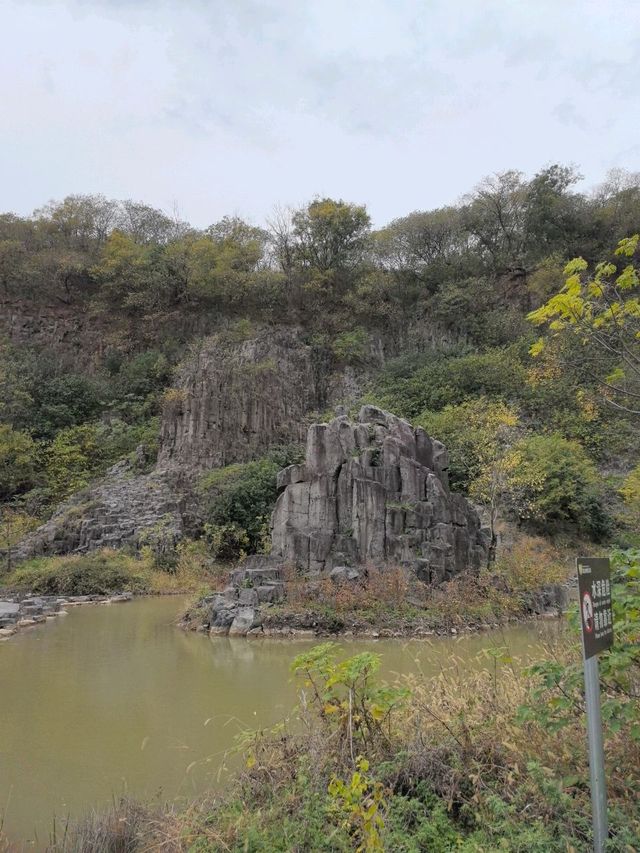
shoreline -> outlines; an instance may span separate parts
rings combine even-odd
[[[0,598],[0,642],[8,640],[20,632],[68,615],[68,608],[86,605],[109,605],[133,600],[133,592],[121,592],[107,595],[83,595],[75,596],[41,595],[13,593],[5,594]]]
[[[539,622],[560,621],[566,617],[568,610],[564,609],[511,617],[506,619],[487,622],[463,623],[455,626],[439,627],[424,625],[399,624],[395,626],[353,625],[336,630],[320,624],[309,628],[290,625],[265,625],[254,628],[243,634],[230,633],[228,629],[213,627],[203,624],[191,624],[182,617],[177,624],[181,630],[205,635],[211,638],[242,638],[254,641],[265,639],[287,640],[328,639],[386,639],[423,640],[453,638]]]
[[[175,625],[181,630],[208,635],[209,638],[234,636],[254,641],[262,639],[302,640],[326,638],[428,640],[432,638],[452,638],[538,622],[564,619],[568,611],[557,609],[538,613],[514,616],[489,622],[466,622],[453,626],[414,625],[400,621],[395,626],[383,625],[377,626],[352,623],[341,628],[332,628],[319,616],[310,611],[286,614],[283,619],[305,623],[316,622],[312,628],[285,624],[263,624],[243,634],[232,634],[226,629],[188,622],[189,611],[178,615]],[[136,593],[122,591],[116,593],[68,596],[48,595],[37,595],[30,593],[6,593],[0,596],[0,642],[8,640],[23,631],[67,615],[69,608],[90,605],[109,605],[131,601],[137,598],[160,597],[189,594],[183,591]],[[283,618],[280,614],[267,614],[265,621],[280,622]]]

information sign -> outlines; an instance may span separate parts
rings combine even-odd
[[[608,558],[581,558],[577,560],[580,609],[585,660],[611,647],[613,643],[613,618],[611,596],[610,565]]]

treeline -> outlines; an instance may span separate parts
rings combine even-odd
[[[537,333],[526,317],[561,288],[566,261],[580,255],[588,265],[611,259],[618,240],[640,231],[640,176],[617,171],[591,193],[576,192],[577,173],[554,164],[528,179],[513,170],[487,178],[456,205],[407,215],[376,231],[364,206],[330,199],[316,199],[298,210],[278,211],[263,228],[230,216],[203,230],[141,203],[112,201],[100,196],[72,196],[36,211],[31,217],[0,215],[0,306],[20,304],[21,311],[56,304],[67,317],[80,316],[107,341],[99,355],[70,359],[61,351],[0,341],[0,503],[36,518],[143,442],[152,460],[163,394],[171,380],[172,368],[190,339],[236,323],[292,323],[305,328],[309,341],[336,361],[364,368],[371,378],[369,398],[425,426],[452,446],[454,487],[470,490],[478,501],[547,532],[567,524],[600,539],[614,530],[619,488],[628,489],[628,474],[637,462],[638,442],[635,416],[612,409],[601,381],[617,366],[615,356],[571,339],[535,363],[528,353]],[[381,371],[371,359],[374,341],[381,339],[392,358]],[[428,347],[419,344],[420,331],[438,328]]]
[[[599,257],[622,237],[637,230],[640,206],[640,176],[617,172],[590,195],[573,191],[578,175],[570,168],[554,165],[527,180],[514,170],[489,177],[457,205],[407,215],[376,231],[364,206],[328,199],[316,199],[301,209],[277,212],[264,229],[232,217],[201,230],[141,203],[112,201],[100,196],[72,196],[36,211],[31,218],[0,215],[0,290],[6,298],[52,300],[69,305],[92,305],[100,311],[152,322],[156,328],[179,315],[206,311],[215,316],[247,316],[324,326],[331,332],[353,323],[402,327],[408,317],[428,305],[437,319],[481,338],[476,318],[509,304],[528,309],[541,300],[562,260],[580,254],[589,261]]]

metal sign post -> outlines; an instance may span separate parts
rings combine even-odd
[[[603,853],[608,835],[607,803],[602,724],[600,701],[600,685],[597,653],[611,647],[613,640],[613,621],[609,558],[577,558],[577,564],[583,647],[589,760],[593,825],[594,853]]]

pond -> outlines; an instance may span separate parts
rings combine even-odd
[[[225,756],[238,731],[270,725],[285,717],[295,703],[296,691],[288,670],[293,657],[315,641],[273,639],[215,638],[180,631],[173,623],[187,603],[183,597],[140,598],[130,603],[72,608],[68,616],[27,630],[0,644],[0,818],[9,839],[17,843],[16,849],[40,849],[47,844],[55,817],[58,826],[90,808],[104,806],[124,792],[138,797],[171,800],[195,794],[207,787],[224,785],[235,759]],[[544,638],[560,630],[558,621],[522,625],[495,632],[432,640],[342,640],[346,655],[369,649],[381,653],[384,674],[413,672],[436,673],[454,655],[474,667],[481,649],[507,645],[512,655],[528,659],[538,651]]]

